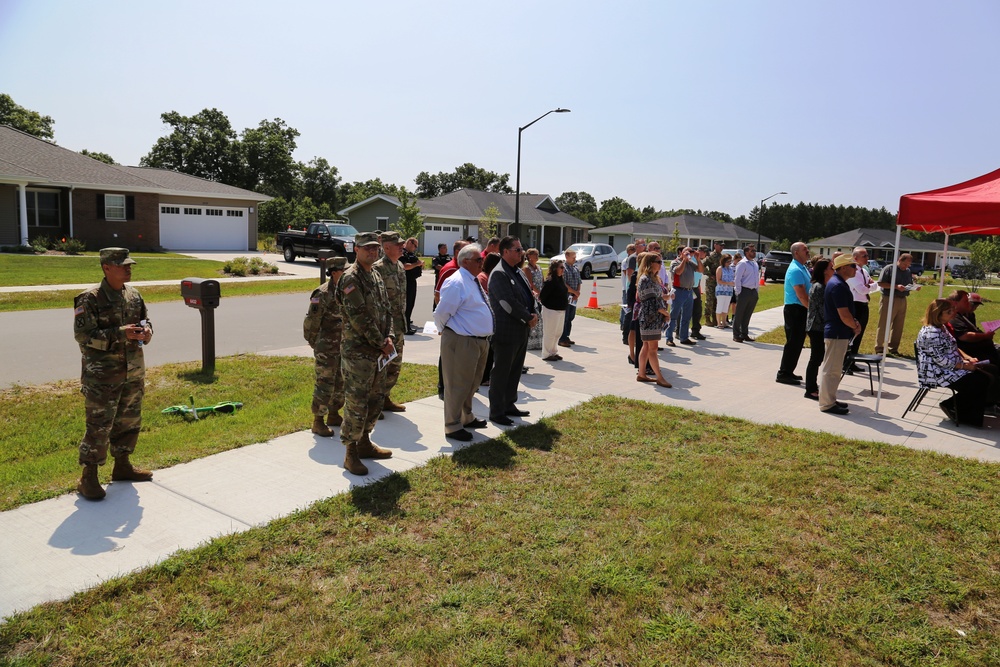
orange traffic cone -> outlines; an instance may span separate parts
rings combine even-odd
[[[764,286],[765,284],[765,274],[763,273],[760,274],[760,279],[759,284],[760,286]]]
[[[599,309],[598,301],[597,296],[597,283],[595,278],[593,282],[592,292],[588,303],[586,307],[588,309]]]

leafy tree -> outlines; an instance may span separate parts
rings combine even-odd
[[[510,177],[510,173],[500,174],[479,168],[471,163],[465,163],[450,173],[440,172],[434,176],[425,171],[419,173],[415,180],[417,187],[416,193],[419,198],[430,198],[446,194],[464,188],[490,192],[513,193],[508,183]]]
[[[403,187],[398,196],[401,205],[397,208],[400,217],[393,223],[392,227],[399,232],[404,239],[417,236],[424,231],[424,217],[416,203],[416,199]]]
[[[601,202],[600,210],[595,214],[589,222],[598,227],[604,227],[631,222],[640,221],[640,212],[625,200],[619,197],[614,197]]]
[[[31,135],[54,142],[53,119],[49,116],[44,116],[37,112],[18,105],[8,94],[0,93],[0,124],[5,124]]]
[[[579,192],[565,192],[555,198],[555,203],[560,210],[579,219],[587,222],[591,222],[591,217],[597,213],[598,209],[596,201],[593,196],[586,192],[583,191]]]
[[[358,182],[342,185],[339,189],[337,197],[340,208],[346,208],[379,194],[385,194],[399,199],[403,188],[392,184],[386,184],[377,178],[362,182]]]
[[[80,155],[84,155],[107,164],[114,165],[118,164],[111,156],[106,153],[91,151],[84,149],[80,151]]]
[[[679,229],[679,222],[675,222],[674,227],[672,234],[669,248],[665,248],[668,252],[676,254],[677,250],[680,246],[681,235]]]
[[[499,235],[499,224],[498,219],[500,211],[496,204],[492,202],[485,210],[483,215],[479,221],[479,237],[483,239],[488,239]]]
[[[258,230],[262,233],[274,233],[285,230],[289,227],[294,229],[305,228],[311,223],[321,219],[333,219],[337,216],[328,204],[315,204],[310,198],[306,197],[289,200],[282,197],[276,197],[270,201],[260,204],[258,211]]]
[[[996,236],[972,242],[969,246],[970,256],[968,263],[968,269],[963,274],[963,281],[968,287],[970,291],[977,291],[983,282],[992,282],[989,276],[1000,268],[1000,243]]]
[[[174,110],[161,115],[161,120],[172,128],[170,134],[157,140],[149,153],[140,160],[140,165],[169,169],[214,181],[230,183],[241,182],[238,166],[240,159],[237,136],[225,114],[215,108],[204,110],[193,116],[183,116]]]
[[[289,127],[281,118],[276,118],[272,121],[262,120],[256,128],[248,128],[242,132],[240,141],[233,146],[238,157],[238,167],[239,179],[229,184],[274,196],[290,197],[295,195],[298,173],[298,166],[292,156],[296,146],[296,138],[301,135],[296,129]]]
[[[341,181],[336,167],[330,165],[326,159],[319,157],[315,157],[306,164],[298,163],[299,181],[298,196],[311,198],[314,202],[327,204],[335,211],[338,207],[338,187]]]

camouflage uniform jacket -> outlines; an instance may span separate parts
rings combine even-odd
[[[395,338],[389,299],[380,274],[376,270],[366,271],[356,262],[348,267],[338,284],[336,292],[336,300],[340,303],[343,320],[342,356],[346,358],[352,355],[359,355],[376,360],[381,354],[381,349],[386,337]]]
[[[303,324],[303,331],[305,339],[316,352],[340,354],[341,343],[343,335],[343,319],[340,305],[336,298],[337,292],[335,287],[331,288],[330,283],[326,282],[311,293],[310,306]]]
[[[705,275],[707,279],[714,282],[716,279],[716,270],[721,264],[721,253],[713,252],[708,255],[708,256],[704,263]]]
[[[393,327],[395,331],[405,332],[408,327],[405,316],[406,302],[406,272],[400,261],[393,262],[384,256],[374,263],[373,269],[381,275],[389,300],[392,313]]]
[[[152,329],[144,302],[138,291],[126,284],[121,292],[114,290],[104,279],[101,284],[79,294],[74,301],[74,336],[80,347],[82,355],[82,368],[81,383],[86,384],[118,384],[143,378],[145,369],[143,351],[136,341],[126,340],[124,325],[136,324],[145,319],[148,327]]]

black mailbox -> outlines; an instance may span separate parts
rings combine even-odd
[[[196,278],[188,278],[181,281],[181,294],[187,306],[199,309],[213,309],[218,307],[220,303],[220,285],[217,280]]]
[[[181,294],[187,306],[200,310],[202,326],[202,373],[207,374],[213,374],[215,366],[215,349],[214,310],[220,305],[220,286],[218,280],[195,278],[188,278],[181,281]]]

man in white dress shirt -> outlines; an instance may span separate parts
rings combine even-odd
[[[860,333],[854,340],[850,347],[850,355],[858,354],[860,345],[866,329],[870,314],[869,310],[870,294],[879,290],[878,284],[872,280],[867,267],[869,256],[867,249],[863,247],[855,247],[852,256],[858,268],[854,276],[848,279],[847,282],[854,296],[855,316],[861,326]],[[854,363],[849,368],[845,368],[848,374],[863,370]]]
[[[735,342],[755,342],[754,338],[749,335],[749,323],[758,300],[758,293],[760,273],[759,266],[755,260],[756,250],[752,243],[744,247],[744,259],[736,266],[734,291],[737,296],[737,304],[733,319],[733,334]]]
[[[476,418],[472,410],[472,400],[483,376],[494,326],[493,313],[477,277],[484,262],[479,244],[470,244],[461,249],[456,259],[460,268],[445,280],[440,291],[440,300],[433,316],[441,339],[441,364],[444,386],[444,412],[446,437],[461,441],[471,441],[472,435],[467,428],[477,429],[486,427],[486,420]]]

